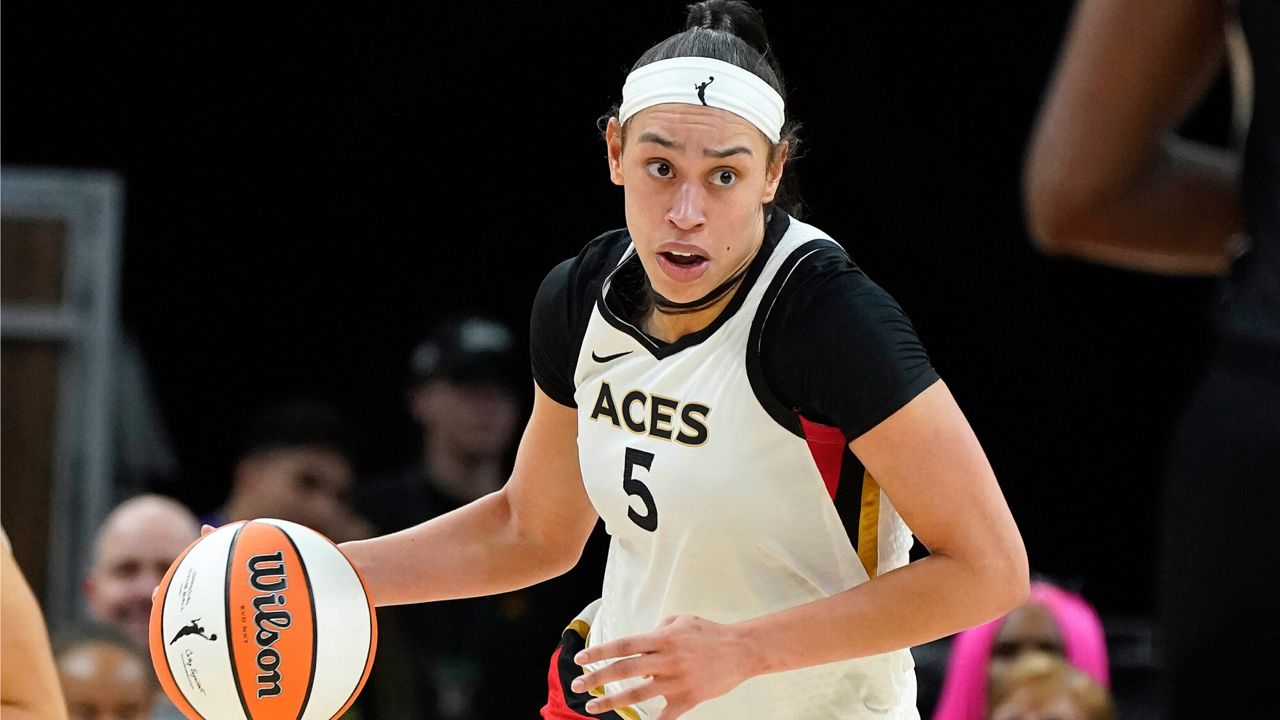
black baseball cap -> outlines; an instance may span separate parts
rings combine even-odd
[[[517,387],[519,374],[519,359],[515,349],[514,335],[506,325],[491,319],[476,315],[467,315],[446,320],[416,346],[411,354],[409,366],[412,383],[417,384],[439,378],[462,384],[497,383],[513,388]]]

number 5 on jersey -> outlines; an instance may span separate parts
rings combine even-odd
[[[632,507],[628,507],[628,517],[641,528],[650,532],[656,531],[658,520],[658,514],[653,495],[647,486],[640,480],[635,478],[633,474],[637,465],[650,471],[655,454],[628,447],[625,452],[625,461],[623,481],[623,489],[630,496],[637,496],[645,507],[646,513],[641,515]]]

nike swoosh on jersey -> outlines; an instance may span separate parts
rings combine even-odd
[[[604,356],[597,355],[593,350],[592,355],[592,359],[599,363],[605,363],[629,354],[634,351],[626,351],[615,354]]]

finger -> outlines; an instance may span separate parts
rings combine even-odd
[[[683,715],[689,708],[679,705],[675,705],[669,702],[654,718],[654,720],[675,720]]]
[[[595,714],[630,706],[645,700],[655,697],[660,694],[655,687],[655,681],[650,680],[624,691],[589,701],[586,706],[587,711]]]
[[[208,524],[204,524],[201,528],[201,537],[205,536],[217,529],[213,526]]]
[[[159,587],[157,586],[152,589],[153,590],[151,594],[151,599],[153,603],[154,603],[156,595],[157,595]]]
[[[643,653],[652,652],[658,648],[659,639],[654,637],[651,633],[622,638],[611,642],[585,649],[574,656],[575,663],[581,665],[617,657],[623,657]]]
[[[584,692],[589,688],[601,687],[607,683],[634,677],[645,677],[657,674],[653,655],[642,655],[618,660],[598,670],[583,675],[573,680],[570,688],[575,692]]]
[[[658,625],[659,628],[667,626],[674,623],[681,618],[679,616],[669,616],[662,620]]]

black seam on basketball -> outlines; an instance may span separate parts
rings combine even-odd
[[[170,582],[166,584],[164,592],[159,599],[159,604],[161,615],[160,623],[161,627],[161,643],[167,635],[165,624],[165,615],[164,610],[167,596],[183,560],[187,557],[194,544],[188,547],[176,561],[174,574],[169,578]],[[170,663],[166,645],[163,655],[165,667],[174,686],[200,720],[204,720],[203,716],[195,709],[194,704],[184,691],[174,675]]]
[[[227,552],[227,564],[224,588],[224,608],[227,637],[228,656],[230,663],[230,669],[236,689],[237,697],[242,707],[247,720],[255,720],[245,700],[238,673],[235,657],[235,645],[234,638],[231,632],[232,625],[231,612],[231,588],[232,566],[235,556],[235,550],[239,536],[253,521],[249,521],[237,528]]]
[[[307,708],[314,685],[318,652],[318,621],[313,590],[302,553],[286,529],[277,527],[288,541],[297,556],[302,574],[307,587],[307,592],[311,611],[312,641],[311,664],[306,691],[297,716],[298,720],[301,720]]]
[[[369,643],[366,652],[365,666],[352,691],[341,707],[346,708],[353,700],[361,688],[361,681],[365,679],[369,670],[369,665],[373,662],[374,620],[372,616],[376,611],[372,605],[372,599],[369,595],[363,579],[352,564],[352,569],[369,605],[370,614],[369,623]],[[337,545],[327,538],[325,538],[336,550],[346,558]],[[336,720],[342,713],[341,709],[337,714],[331,716],[330,720]]]

